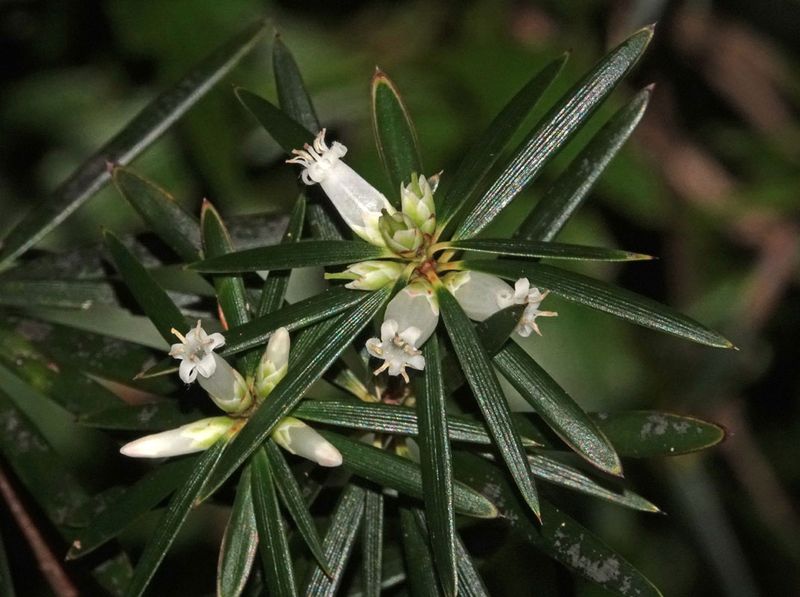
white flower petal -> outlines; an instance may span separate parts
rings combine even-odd
[[[211,377],[216,372],[216,362],[214,353],[209,352],[196,362],[196,370],[202,377],[207,378]]]
[[[192,362],[188,360],[182,360],[179,366],[179,376],[183,382],[189,384],[194,382],[197,376],[196,365]]]
[[[220,333],[213,333],[208,336],[208,340],[210,341],[209,346],[208,345],[209,350],[214,350],[217,348],[224,346],[225,342],[224,336]]]

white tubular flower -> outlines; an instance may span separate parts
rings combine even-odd
[[[171,345],[169,355],[181,361],[179,369],[179,375],[183,382],[188,384],[194,382],[199,372],[204,377],[208,377],[214,374],[216,369],[216,364],[213,351],[225,344],[224,336],[218,332],[208,335],[202,327],[199,319],[196,326],[184,336],[174,328],[170,331],[182,342]]]
[[[196,380],[206,391],[215,403],[223,410],[230,413],[238,413],[249,407],[252,400],[243,377],[213,350],[225,344],[224,338],[221,333],[206,334],[198,319],[197,326],[189,331],[185,336],[173,328],[171,332],[182,341],[172,345],[169,354],[180,361],[179,374],[184,383],[191,383]]]
[[[159,458],[182,455],[206,450],[224,435],[234,424],[235,420],[229,417],[221,416],[203,419],[171,430],[146,436],[128,443],[120,448],[120,453],[129,457],[144,458]]]
[[[429,284],[417,281],[404,288],[388,303],[381,329],[381,338],[372,338],[367,341],[366,348],[371,356],[384,360],[384,364],[374,371],[376,375],[386,369],[391,376],[401,375],[408,383],[407,367],[419,370],[424,369],[425,361],[419,348],[433,333],[438,323],[439,313],[438,303]]]
[[[538,308],[548,293],[540,292],[538,288],[531,288],[527,278],[518,279],[513,288],[499,277],[480,272],[465,271],[448,274],[443,280],[445,285],[455,297],[469,318],[476,321],[483,321],[495,313],[510,306],[527,304],[520,322],[515,331],[522,337],[528,337],[532,331],[541,334],[535,319],[540,316],[551,317],[558,314],[550,311],[540,311]]]
[[[279,422],[272,434],[272,438],[276,443],[289,452],[307,459],[325,467],[336,467],[341,465],[343,460],[341,453],[329,442],[311,427],[294,417],[286,417]]]
[[[294,157],[286,161],[304,167],[300,177],[306,185],[319,184],[350,228],[358,235],[369,243],[380,246],[385,245],[378,228],[378,221],[384,208],[392,214],[396,212],[384,196],[340,159],[347,153],[347,148],[336,141],[329,147],[325,141],[326,130],[322,129],[315,139],[312,145],[306,144],[302,150],[292,150]]]
[[[364,261],[349,266],[345,271],[331,274],[325,273],[325,279],[347,279],[352,281],[346,284],[346,288],[361,290],[377,290],[395,282],[403,272],[405,268],[405,264],[393,261],[377,260],[373,261]]]
[[[423,176],[418,176],[413,173],[411,182],[407,186],[401,187],[401,205],[403,213],[409,217],[419,228],[423,233],[430,234],[434,232],[436,224],[434,199],[433,198],[433,190],[427,179]]]
[[[288,331],[284,326],[274,331],[269,340],[256,372],[255,381],[255,387],[257,395],[260,399],[266,398],[287,373],[290,347],[290,339]]]

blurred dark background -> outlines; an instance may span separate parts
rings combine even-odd
[[[636,89],[655,82],[655,96],[640,128],[603,177],[585,207],[565,231],[562,240],[622,247],[659,256],[658,262],[591,269],[595,273],[670,304],[727,333],[742,350],[723,353],[697,347],[560,303],[558,325],[549,325],[533,350],[550,372],[588,409],[656,408],[701,416],[725,424],[729,440],[709,453],[667,461],[625,463],[632,487],[662,507],[668,516],[646,516],[575,497],[570,509],[670,595],[789,595],[800,588],[800,453],[800,349],[800,293],[798,267],[800,196],[799,60],[800,4],[796,0],[616,1],[325,1],[186,0],[143,2],[132,0],[2,0],[0,12],[0,234],[122,126],[146,102],[211,49],[258,16],[269,16],[299,61],[321,118],[349,146],[353,162],[370,181],[383,181],[369,123],[369,80],[376,63],[391,76],[406,98],[417,127],[428,173],[451,171],[462,150],[532,73],[567,48],[573,56],[548,98],[553,101],[612,46],[643,25],[657,20],[656,36],[643,62],[576,141],[552,164],[505,221],[518,219],[591,132]],[[294,197],[292,170],[282,167],[282,153],[237,103],[229,85],[235,82],[274,99],[267,41],[132,167],[165,187],[192,210],[207,196],[226,214],[284,211]],[[101,224],[116,230],[140,230],[141,222],[112,189],[106,189],[43,241],[43,247],[79,246],[97,240]],[[582,582],[574,585],[537,556],[519,548],[545,586],[519,587],[496,566],[496,594],[602,594]],[[184,563],[191,561],[188,545],[212,552],[217,537],[205,537],[200,528],[184,542]],[[29,555],[11,553],[12,566],[30,566]]]

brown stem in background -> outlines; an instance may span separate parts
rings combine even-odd
[[[0,470],[0,493],[7,504],[9,511],[14,518],[30,546],[39,568],[53,592],[59,597],[76,597],[80,594],[62,567],[60,559],[53,554],[42,535],[18,498],[14,489],[1,467]]]

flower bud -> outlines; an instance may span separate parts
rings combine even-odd
[[[228,432],[235,422],[232,418],[222,416],[202,419],[174,429],[146,436],[128,443],[119,449],[122,454],[130,457],[147,458],[159,458],[182,455],[206,450]]]
[[[349,266],[345,271],[331,274],[325,273],[325,279],[347,279],[352,281],[344,285],[348,288],[360,290],[377,290],[395,282],[404,271],[405,265],[397,262],[385,260],[377,260],[373,261],[364,261]]]
[[[400,255],[412,257],[416,255],[423,242],[424,238],[422,232],[406,214],[400,213],[391,214],[385,210],[379,220],[379,229],[386,247]]]
[[[342,464],[342,455],[335,447],[312,428],[296,418],[286,417],[279,422],[272,434],[272,438],[276,443],[289,452],[307,459],[325,467],[336,467]]]
[[[433,190],[427,179],[423,176],[418,176],[413,173],[411,182],[408,185],[401,187],[401,202],[402,212],[410,218],[419,228],[423,233],[432,234],[436,226],[435,207],[433,196]]]
[[[255,383],[256,396],[260,399],[265,399],[286,374],[288,367],[288,360],[290,348],[290,339],[288,331],[284,326],[274,331],[270,338],[266,349],[256,370]]]
[[[382,209],[394,214],[394,209],[383,195],[340,159],[347,153],[347,148],[336,141],[329,147],[325,141],[326,130],[322,129],[315,139],[312,145],[306,144],[302,150],[292,150],[295,157],[286,161],[303,166],[301,174],[302,181],[307,185],[319,184],[349,227],[358,235],[369,243],[384,247],[384,241],[378,229],[378,222]]]

